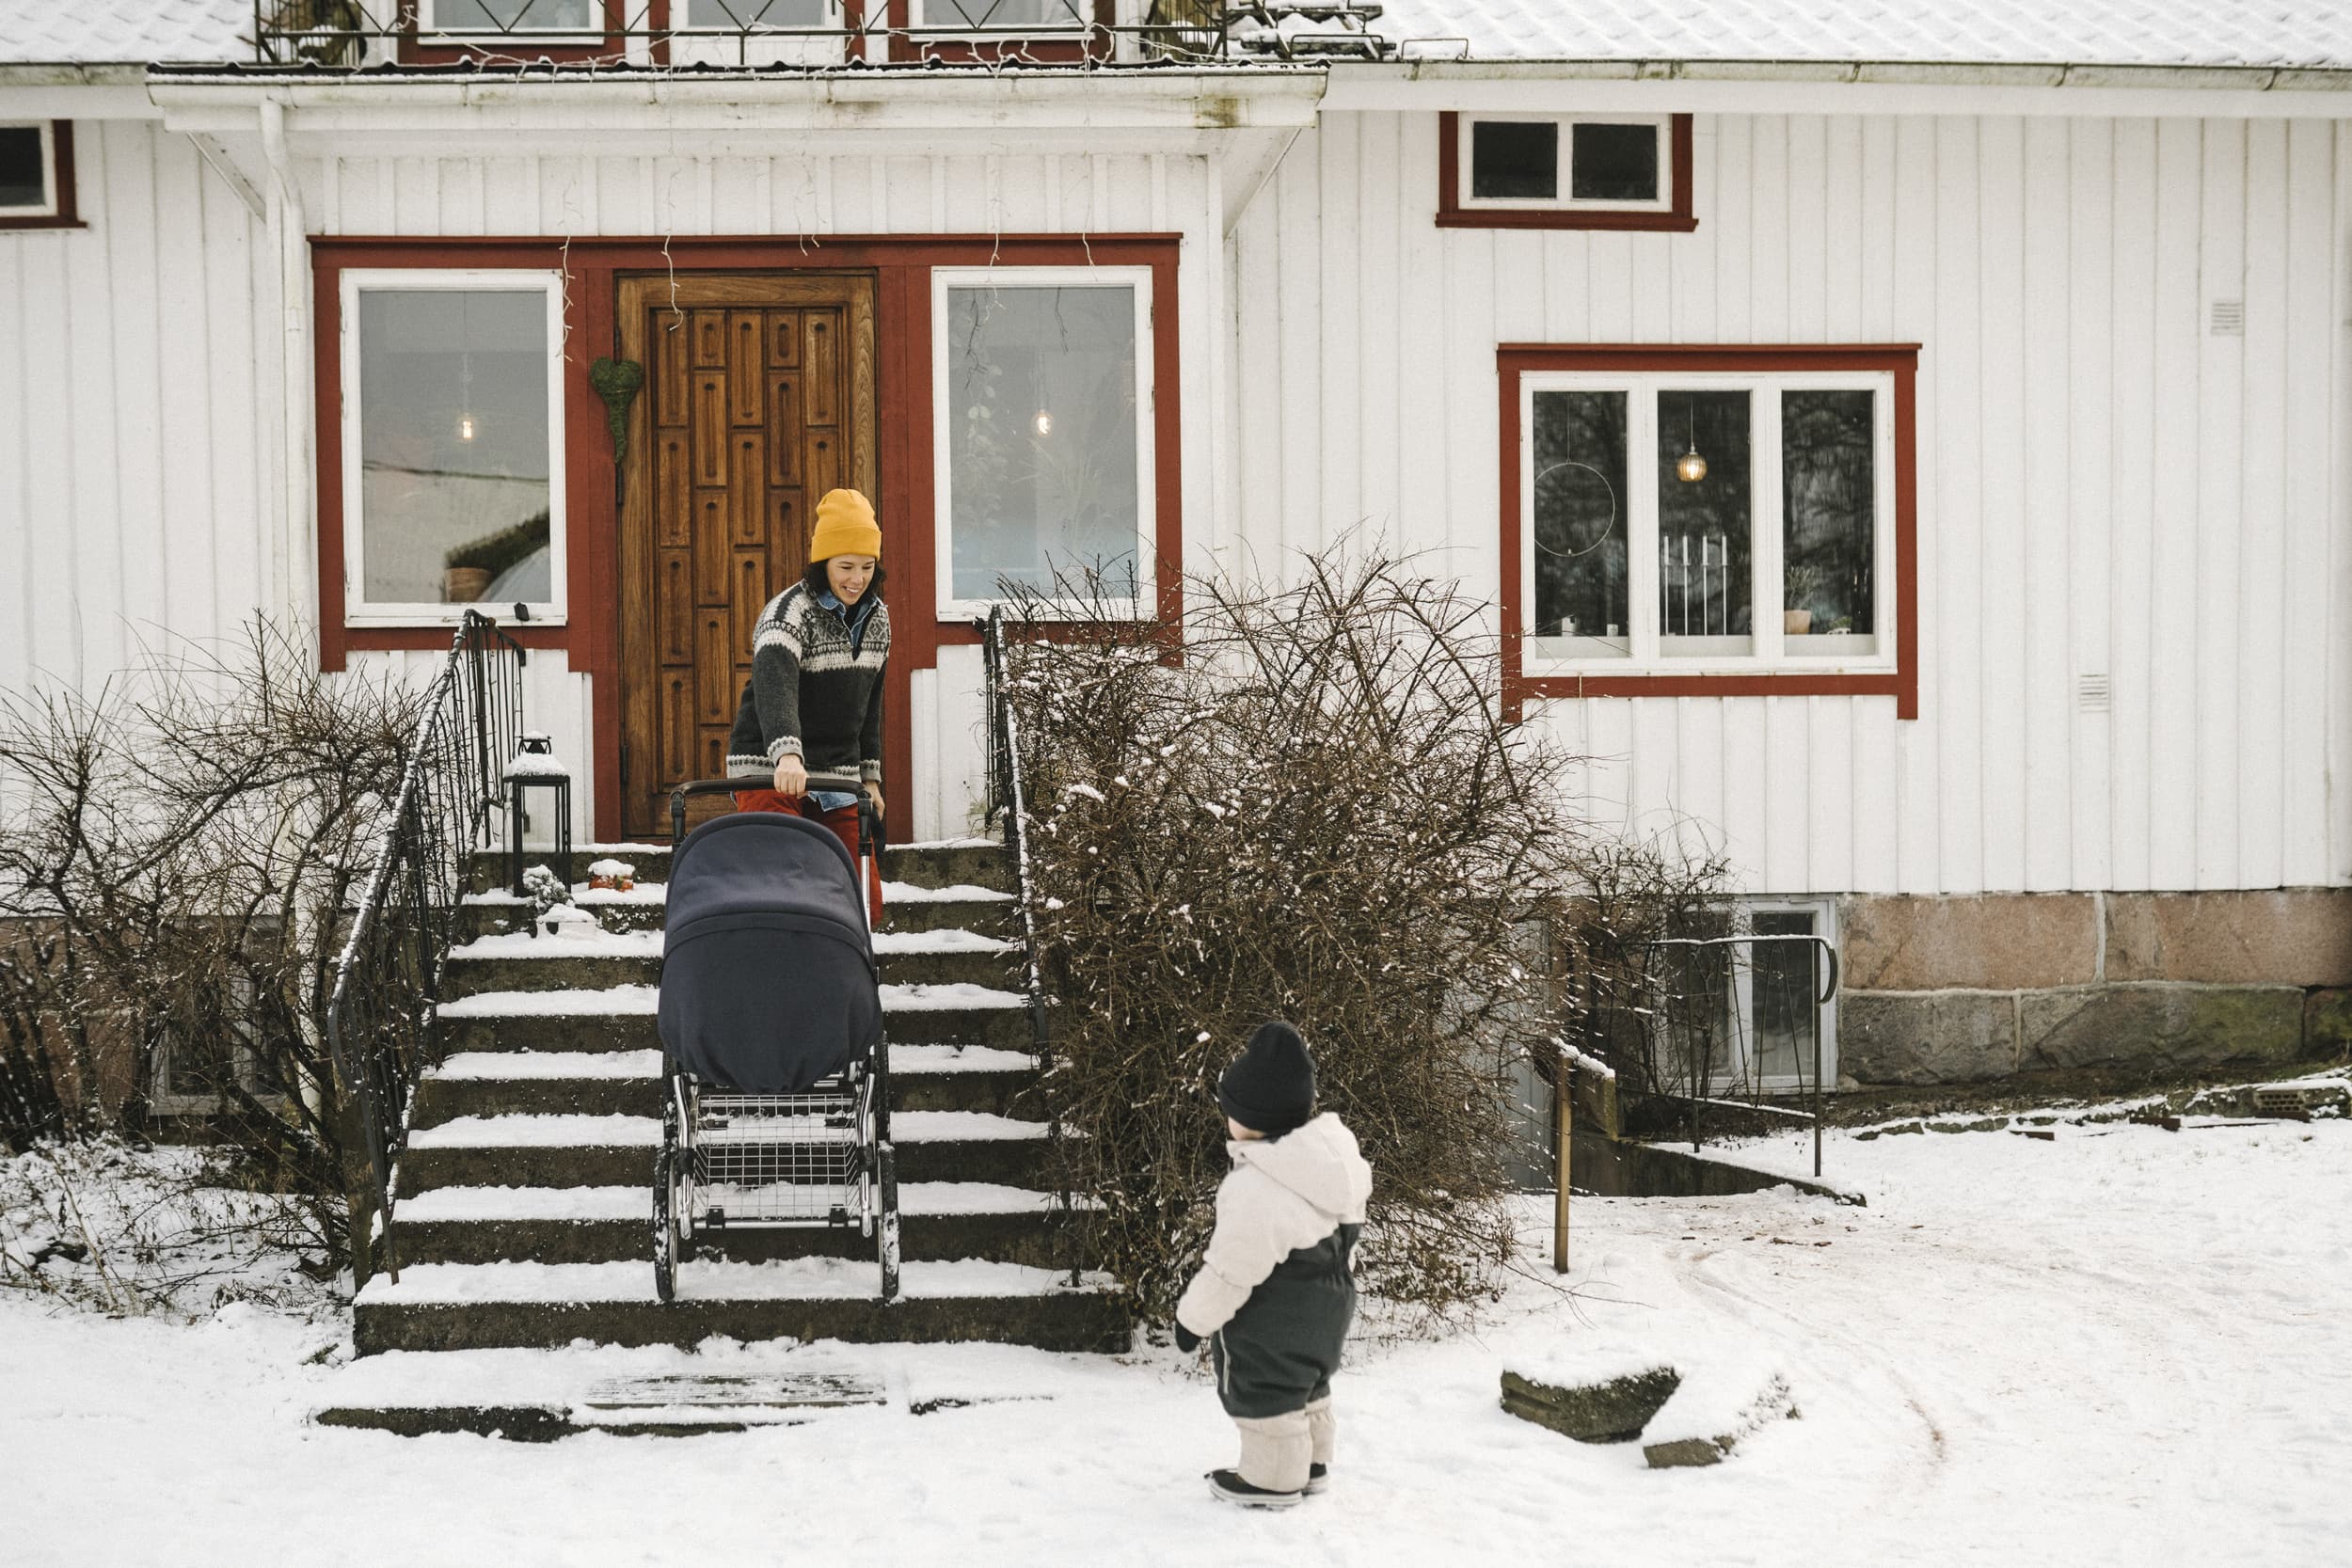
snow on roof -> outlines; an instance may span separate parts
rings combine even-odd
[[[0,0],[0,63],[148,63],[246,60],[251,57],[252,0]]]
[[[1385,0],[1377,29],[1409,45],[1406,55],[1507,60],[1786,61],[2181,67],[2352,67],[2352,0]],[[178,63],[251,60],[252,0],[0,0],[0,63]]]
[[[1945,64],[2315,67],[2352,66],[2352,4],[2345,0],[1386,0],[1378,29],[1398,40],[1426,40],[1406,49],[1407,57],[1461,55],[1482,59],[1887,62]]]

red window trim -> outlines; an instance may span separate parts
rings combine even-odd
[[[77,212],[74,175],[75,163],[72,147],[72,124],[69,119],[51,120],[52,186],[56,194],[56,213],[39,215],[0,215],[0,230],[13,230],[87,228]]]
[[[312,236],[320,668],[342,671],[353,650],[446,648],[450,626],[347,627],[344,624],[340,277],[345,268],[568,268],[564,388],[568,624],[518,628],[525,647],[565,650],[571,672],[592,674],[597,835],[616,839],[620,825],[619,506],[604,406],[586,381],[589,361],[612,350],[617,274],[666,270],[866,272],[877,279],[878,504],[893,574],[892,603],[927,608],[936,605],[930,269],[936,266],[1148,266],[1152,271],[1158,611],[1169,624],[1181,624],[1183,537],[1181,380],[1178,279],[1181,234],[833,236],[804,247],[797,237],[675,236],[572,238],[516,237]],[[936,665],[938,648],[978,641],[969,621],[913,611],[895,618],[893,667],[898,683]],[[912,719],[903,683],[885,704],[885,771],[902,779],[911,763]]]
[[[1497,349],[1501,423],[1501,533],[1503,699],[1506,713],[1516,718],[1529,699],[1773,695],[1893,695],[1900,721],[1918,718],[1918,666],[1915,378],[1920,344],[1914,343],[1807,345],[1655,344],[1502,344]],[[1528,372],[1565,371],[1675,372],[1855,371],[1892,374],[1894,386],[1896,669],[1892,673],[1834,673],[1527,675],[1523,673],[1523,585],[1520,571],[1520,385]]]
[[[1693,116],[1678,113],[1670,117],[1670,172],[1672,205],[1669,211],[1615,211],[1590,209],[1518,209],[1463,208],[1460,194],[1460,113],[1447,110],[1438,115],[1438,208],[1435,222],[1441,228],[1619,230],[1690,232],[1697,227],[1692,196]]]

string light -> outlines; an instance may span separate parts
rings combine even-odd
[[[1040,409],[1036,414],[1033,420],[1033,427],[1037,435],[1041,437],[1050,436],[1053,431],[1053,416],[1049,410]]]
[[[1677,460],[1677,472],[1683,483],[1696,483],[1704,479],[1708,471],[1708,461],[1695,450],[1695,397],[1692,396],[1687,404],[1690,415],[1690,428],[1687,451]]]

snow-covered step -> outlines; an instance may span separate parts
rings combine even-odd
[[[518,1114],[654,1115],[659,1110],[664,1069],[661,1052],[643,1049],[627,1051],[459,1052],[422,1073],[412,1116],[412,1126],[426,1129],[462,1117]]]
[[[665,933],[660,930],[596,931],[540,937],[524,930],[484,936],[453,948],[446,974],[446,993],[455,999],[489,991],[594,989],[656,982],[660,975]],[[876,938],[876,953],[884,984],[935,987],[967,984],[984,988],[1003,985],[1011,977],[1013,946],[998,938],[951,929],[946,931],[882,933]]]
[[[600,860],[618,860],[633,865],[639,885],[667,880],[671,852],[668,843],[617,842],[575,844],[567,880],[577,884],[590,880],[590,864]],[[476,851],[470,860],[469,882],[471,890],[480,893],[511,888],[511,869],[507,852],[500,849]],[[545,851],[526,852],[526,863],[548,863],[553,858]]]
[[[1013,885],[1010,868],[1000,842],[993,839],[960,839],[888,847],[884,852],[882,869],[887,899],[887,884],[897,882],[933,888],[978,887],[1008,892]]]
[[[460,1117],[412,1131],[399,1163],[403,1196],[453,1185],[598,1186],[650,1181],[653,1156],[660,1142],[660,1121],[654,1116],[524,1114]],[[977,1111],[894,1111],[891,1127],[901,1181],[970,1180],[1042,1187],[1049,1165],[1047,1124]]]
[[[355,1308],[355,1341],[361,1352],[561,1345],[580,1338],[623,1345],[697,1345],[713,1334],[746,1342],[783,1338],[854,1342],[987,1339],[1060,1350],[1117,1352],[1128,1344],[1127,1318],[1107,1276],[1085,1274],[1073,1289],[1064,1270],[987,1260],[908,1261],[901,1268],[901,1298],[886,1304],[876,1299],[880,1270],[872,1259],[798,1259],[775,1263],[689,1262],[678,1270],[677,1300],[665,1306],[655,1298],[651,1264],[637,1260],[595,1264],[420,1264],[405,1268],[397,1284],[380,1275],[362,1291]]]
[[[648,1259],[651,1184],[629,1185],[565,1187],[458,1186],[422,1191],[396,1204],[392,1233],[402,1264],[504,1262],[588,1263]],[[914,1260],[982,1259],[1065,1268],[1072,1258],[1072,1235],[1061,1201],[1051,1192],[1003,1183],[955,1180],[904,1182],[899,1187],[902,1253]],[[698,1243],[704,1256],[753,1262],[815,1256],[867,1257],[873,1243],[852,1227],[808,1227],[774,1229],[738,1227],[705,1234]]]

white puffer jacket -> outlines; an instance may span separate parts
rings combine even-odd
[[[1234,1166],[1218,1188],[1215,1227],[1200,1269],[1181,1297],[1175,1316],[1184,1326],[1205,1338],[1219,1331],[1285,1259],[1331,1236],[1343,1225],[1362,1225],[1372,1187],[1372,1166],[1361,1157],[1356,1138],[1335,1114],[1326,1112],[1278,1140],[1235,1140],[1228,1143]]]

